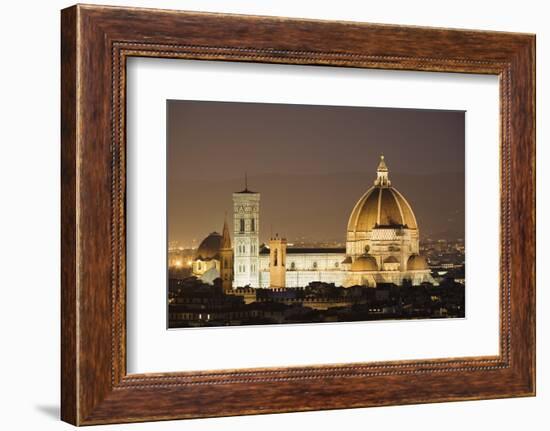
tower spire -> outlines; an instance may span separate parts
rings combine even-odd
[[[381,154],[379,163],[377,169],[377,177],[374,183],[376,187],[377,186],[382,187],[387,187],[391,186],[391,183],[388,177],[389,170],[385,162],[385,159],[383,154]]]
[[[227,222],[227,213],[226,211],[224,219],[224,223],[222,233],[222,249],[230,249],[231,247],[231,239]]]
[[[227,212],[225,212],[224,222],[221,245],[219,255],[220,253],[220,276],[222,280],[222,286],[223,290],[230,290],[232,287],[234,276],[233,270],[234,268],[234,261],[233,263],[234,255],[233,250],[231,246],[231,239],[227,222]]]
[[[248,174],[245,170],[244,175],[244,188],[238,192],[235,193],[243,193],[248,194],[248,193],[252,194],[256,194],[258,192],[255,192],[249,189],[248,186]]]

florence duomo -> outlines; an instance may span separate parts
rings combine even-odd
[[[411,205],[392,184],[385,158],[381,155],[376,171],[376,177],[372,186],[358,199],[350,213],[347,224],[345,248],[320,248],[290,247],[286,238],[275,234],[267,244],[260,244],[259,237],[261,222],[260,199],[261,193],[249,190],[246,181],[244,190],[233,193],[233,241],[226,220],[221,235],[215,231],[202,241],[193,260],[193,274],[205,282],[212,284],[216,279],[221,278],[224,289],[249,287],[254,288],[294,288],[303,287],[313,282],[322,282],[344,287],[359,286],[375,287],[380,283],[419,285],[424,282],[435,283],[425,259],[419,252],[419,227]]]
[[[452,318],[465,318],[465,191],[464,112],[391,108],[172,100],[167,103],[167,306],[168,328],[320,323]]]

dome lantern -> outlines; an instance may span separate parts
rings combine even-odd
[[[374,183],[375,186],[382,187],[389,187],[391,186],[391,182],[388,177],[389,172],[383,155],[380,156],[380,161],[377,168],[377,177]]]

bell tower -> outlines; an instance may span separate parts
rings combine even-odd
[[[234,254],[234,276],[233,287],[242,287],[247,286],[259,288],[259,228],[260,230],[259,217],[260,193],[255,192],[248,189],[247,178],[245,174],[245,186],[242,191],[233,193]]]

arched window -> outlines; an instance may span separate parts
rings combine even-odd
[[[278,265],[278,250],[276,249],[275,248],[274,253],[273,265],[276,266]]]
[[[240,231],[242,234],[245,230],[245,222],[244,218],[241,218],[240,221]]]
[[[296,267],[295,263],[296,262],[291,262],[291,270],[295,270],[295,265]]]
[[[251,231],[254,232],[255,232],[255,220],[253,217],[251,220]]]
[[[313,268],[316,269],[317,269],[318,265],[317,266],[317,262],[313,262]]]

